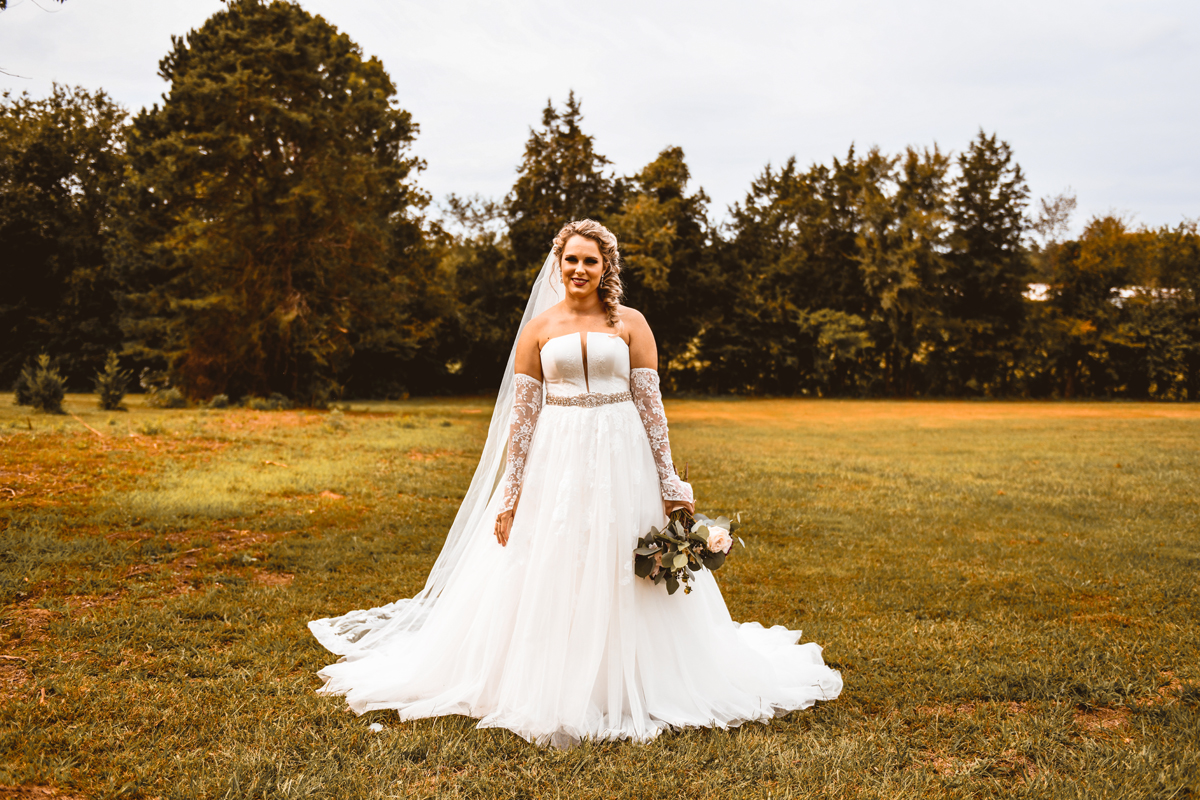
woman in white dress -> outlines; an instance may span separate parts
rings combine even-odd
[[[840,694],[841,676],[823,664],[818,644],[797,644],[801,632],[733,621],[711,572],[698,572],[691,593],[668,595],[664,587],[633,576],[635,542],[676,507],[693,508],[692,489],[674,473],[658,382],[656,346],[643,315],[621,304],[617,240],[603,225],[584,219],[562,228],[531,294],[479,467],[424,590],[413,598],[308,624],[320,643],[344,658],[317,673],[325,680],[321,693],[343,695],[354,712],[394,708],[403,720],[455,713],[479,718],[479,727],[504,727],[535,743],[566,747],[584,739],[649,741],[667,728],[702,726],[729,727],[810,706]]]

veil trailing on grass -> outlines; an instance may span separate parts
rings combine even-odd
[[[500,497],[496,491],[504,470],[509,431],[509,420],[514,398],[514,368],[517,346],[522,332],[531,320],[563,299],[564,290],[558,278],[558,259],[552,251],[547,257],[535,280],[509,356],[490,422],[488,435],[479,463],[440,553],[421,592],[411,598],[399,600],[377,608],[352,611],[342,616],[312,621],[308,626],[320,643],[332,652],[352,660],[370,650],[379,642],[395,632],[419,630],[435,605],[443,589],[460,564],[462,554],[473,535],[491,535]]]

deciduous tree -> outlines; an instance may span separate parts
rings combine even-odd
[[[5,93],[0,100],[0,342],[0,382],[7,385],[25,363],[42,351],[53,354],[68,383],[81,389],[104,360],[107,351],[119,345],[114,279],[107,265],[104,251],[125,166],[124,135],[126,112],[103,93],[56,85],[43,100]]]

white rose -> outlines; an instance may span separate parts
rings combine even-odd
[[[728,553],[732,545],[732,538],[729,531],[725,528],[713,525],[709,525],[706,545],[709,550],[713,552],[717,552]]]

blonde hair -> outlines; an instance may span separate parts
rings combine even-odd
[[[623,295],[623,286],[619,276],[621,268],[618,241],[615,235],[603,225],[590,219],[571,221],[558,232],[553,241],[553,252],[556,258],[560,258],[567,242],[574,236],[581,236],[595,242],[600,250],[603,262],[603,271],[597,292],[600,300],[605,309],[608,325],[614,327],[618,326],[620,305]]]

